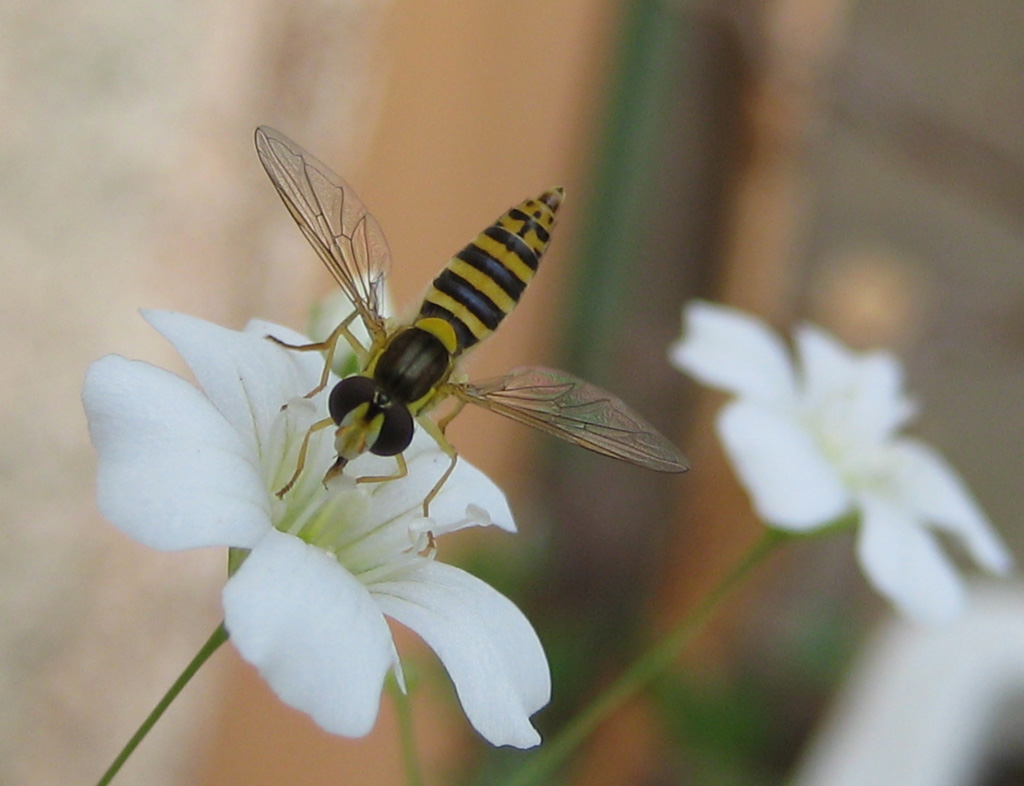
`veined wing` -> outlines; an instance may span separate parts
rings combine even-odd
[[[261,126],[255,130],[255,143],[258,155],[269,177],[300,229],[358,311],[371,336],[375,339],[384,333],[384,321],[381,315],[381,288],[390,260],[389,248],[379,225],[349,185],[315,157],[284,135],[266,126]]]
[[[666,472],[682,472],[688,469],[686,460],[673,444],[617,397],[583,380],[561,371],[537,367],[516,368],[502,378],[471,384],[453,386],[457,397],[601,454],[654,470]]]

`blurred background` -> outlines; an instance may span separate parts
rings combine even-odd
[[[303,329],[310,307],[333,287],[266,180],[252,148],[252,128],[267,123],[302,143],[352,183],[385,229],[395,260],[390,281],[396,304],[413,304],[443,263],[510,204],[559,183],[569,194],[552,250],[517,313],[472,357],[469,373],[485,378],[526,362],[564,367],[616,392],[682,446],[694,467],[686,476],[664,477],[591,456],[481,412],[465,412],[449,431],[460,451],[508,491],[522,534],[487,533],[442,542],[440,556],[482,576],[517,601],[537,627],[554,669],[554,701],[535,720],[549,736],[658,633],[687,611],[761,532],[710,431],[719,399],[700,392],[665,363],[684,302],[697,295],[749,308],[779,328],[812,319],[857,348],[889,347],[906,359],[909,388],[923,405],[916,432],[946,452],[1018,556],[1024,553],[1019,475],[1024,462],[1024,69],[1024,6],[990,0],[720,2],[415,3],[410,0],[278,3],[7,1],[0,6],[0,324],[4,346],[0,454],[0,785],[93,783],[219,620],[224,553],[156,554],[118,534],[94,509],[94,460],[78,395],[88,363],[111,351],[181,371],[180,361],[136,313],[140,307],[178,310],[237,328],[254,315]],[[850,537],[797,545],[765,565],[684,656],[681,669],[607,722],[561,775],[567,784],[777,784],[801,770],[822,726],[843,709],[833,701],[877,625],[892,617],[855,568]],[[376,730],[364,741],[333,738],[286,709],[228,646],[197,677],[124,769],[119,784],[402,784],[395,716],[387,698]],[[489,750],[468,726],[436,659],[406,635],[418,743],[430,784],[497,784],[530,753]],[[997,692],[957,782],[970,786],[1024,783],[1021,725],[1006,697],[1024,696],[1024,680]]]

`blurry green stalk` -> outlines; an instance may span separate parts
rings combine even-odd
[[[423,786],[423,777],[415,743],[410,700],[408,693],[399,686],[396,680],[392,677],[387,682],[388,688],[395,702],[399,728],[401,751],[408,786]]]
[[[100,779],[95,786],[107,786],[129,757],[189,681],[214,652],[228,639],[228,633],[223,623],[221,623],[140,726]]]
[[[531,786],[551,783],[552,775],[580,744],[590,736],[599,724],[670,669],[686,646],[702,628],[720,603],[746,579],[750,572],[781,544],[793,537],[787,533],[769,528],[754,545],[689,615],[683,618],[674,629],[644,654],[615,682],[563,727],[553,740],[545,743],[535,756],[506,782],[506,786]]]

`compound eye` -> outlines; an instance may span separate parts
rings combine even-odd
[[[372,402],[378,385],[370,378],[362,376],[352,376],[338,382],[330,393],[328,405],[329,413],[336,424],[340,425],[345,416],[359,405]]]
[[[370,449],[372,453],[381,456],[392,456],[402,452],[410,445],[413,436],[414,428],[413,419],[407,408],[399,404],[394,404],[384,409],[384,420],[377,439]]]

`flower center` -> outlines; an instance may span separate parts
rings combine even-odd
[[[856,419],[852,417],[849,397],[837,393],[816,410],[807,414],[805,421],[827,460],[838,471],[843,483],[849,488],[868,491],[888,497],[898,493],[899,485],[894,470],[889,461],[887,452],[867,434],[857,431]]]
[[[386,503],[392,492],[389,486],[398,481],[358,484],[353,479],[358,476],[357,461],[324,486],[323,469],[330,465],[334,455],[331,445],[331,428],[312,434],[309,442],[303,470],[294,486],[280,500],[274,493],[280,486],[280,479],[294,473],[302,438],[317,415],[305,400],[293,400],[276,421],[272,443],[262,458],[270,464],[267,483],[270,492],[274,527],[322,550],[364,583],[370,583],[423,557],[421,553],[430,550],[430,538],[423,526],[427,523],[420,515],[420,505],[411,503],[408,508]]]
[[[285,515],[277,519],[277,528],[318,548],[334,557],[340,565],[365,583],[372,583],[422,558],[427,533],[420,532],[416,525],[423,521],[415,507],[394,515],[382,514],[374,503],[375,493],[381,491],[380,484],[357,485],[346,476],[331,482],[327,490],[319,483],[286,505]]]

